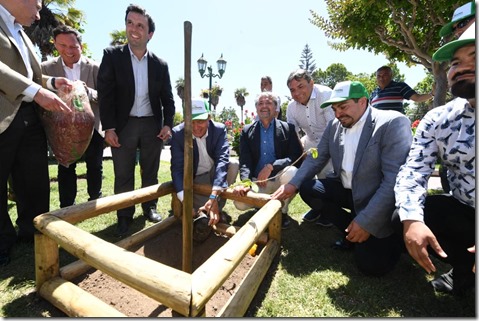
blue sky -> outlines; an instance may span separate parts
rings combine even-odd
[[[75,7],[83,11],[86,17],[85,33],[82,40],[87,43],[93,59],[101,62],[103,49],[109,45],[111,39],[109,34],[114,30],[124,30],[124,17],[127,6],[132,2],[144,7],[154,19],[156,26],[156,31],[148,46],[157,55],[167,61],[173,87],[178,77],[184,77],[184,21],[190,21],[193,27],[192,40],[192,58],[191,65],[192,95],[196,96],[210,85],[208,78],[201,78],[197,70],[197,60],[204,52],[204,57],[217,73],[216,61],[222,53],[227,63],[226,71],[222,79],[213,78],[213,84],[217,83],[224,89],[217,108],[218,113],[225,107],[231,106],[239,110],[234,98],[234,90],[245,86],[250,94],[246,99],[245,110],[254,111],[254,97],[259,93],[260,77],[269,74],[273,80],[273,90],[281,96],[282,102],[286,101],[285,95],[289,95],[286,80],[290,72],[298,68],[302,51],[307,43],[312,51],[316,66],[324,70],[333,63],[342,63],[353,73],[371,73],[381,66],[388,63],[386,57],[359,50],[350,50],[346,52],[335,51],[328,46],[327,39],[321,30],[309,22],[310,9],[327,18],[326,3],[322,0],[304,0],[298,1],[276,0],[248,0],[236,1],[208,0],[171,0],[167,1],[149,0],[76,0]],[[408,84],[413,87],[426,76],[423,66],[408,67],[401,63],[398,65]],[[174,90],[174,94],[177,108],[180,112],[181,102]]]

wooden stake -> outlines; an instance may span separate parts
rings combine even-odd
[[[188,21],[184,21],[185,61],[185,73],[184,77],[185,81],[184,96],[184,156],[183,186],[184,190],[183,209],[183,245],[182,268],[184,272],[190,273],[192,272],[193,224],[192,220],[193,202],[193,151],[192,128],[191,74],[191,50],[192,24]]]
[[[34,245],[35,249],[35,268],[36,288],[37,292],[43,284],[48,280],[59,275],[59,251],[58,244],[53,240],[45,235],[39,233],[35,233],[34,237],[35,243]]]

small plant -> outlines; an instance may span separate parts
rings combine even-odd
[[[278,174],[276,175],[268,178],[264,180],[260,180],[252,181],[249,179],[245,179],[240,182],[236,182],[230,186],[228,187],[233,188],[236,186],[241,186],[248,187],[252,190],[256,192],[258,191],[257,183],[260,182],[260,183],[275,179],[282,174]],[[309,153],[315,160],[318,156],[318,152],[317,148],[310,148],[302,153],[290,166],[294,166],[299,160],[303,158],[303,156]]]

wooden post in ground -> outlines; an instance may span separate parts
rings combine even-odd
[[[192,128],[191,74],[191,50],[192,24],[188,21],[184,21],[185,61],[185,71],[184,80],[185,80],[183,113],[184,115],[184,157],[183,186],[184,190],[183,209],[183,218],[182,222],[183,230],[183,255],[182,268],[184,272],[190,273],[192,272],[193,224],[192,220],[193,204],[193,151]]]
[[[47,236],[39,233],[35,233],[34,237],[35,259],[35,268],[36,288],[37,292],[41,287],[43,283],[50,279],[59,275],[59,251],[58,244],[53,240]]]

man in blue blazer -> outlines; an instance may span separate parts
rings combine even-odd
[[[114,190],[116,194],[134,190],[134,174],[137,149],[140,149],[140,162],[142,182],[142,187],[150,186],[158,183],[158,174],[161,151],[163,147],[163,141],[170,138],[175,109],[169,73],[167,63],[159,58],[147,49],[147,44],[154,34],[155,25],[150,15],[142,8],[136,5],[129,5],[126,11],[125,21],[128,44],[105,49],[98,75],[98,92],[101,124],[105,132],[105,140],[111,147],[115,177]],[[121,237],[127,233],[135,211],[134,206],[117,211],[118,221],[118,233]],[[142,204],[143,213],[146,218],[153,222],[161,222],[161,217],[156,210],[157,199]]]
[[[301,157],[303,149],[294,125],[280,120],[276,118],[277,96],[271,92],[263,92],[255,98],[255,103],[258,120],[251,124],[244,127],[241,133],[240,140],[240,180],[248,179],[257,183],[259,193],[271,193],[277,189],[281,184],[286,184],[294,176],[301,161],[299,160],[293,167],[292,164]],[[288,211],[289,203],[295,195],[292,195],[286,199],[282,208],[282,229],[289,228],[290,222],[288,215]],[[251,187],[240,185],[234,188],[234,193],[244,197]],[[237,209],[241,210],[245,210],[251,207],[250,205],[236,201],[234,203]]]
[[[195,211],[203,207],[209,215],[209,225],[213,225],[219,222],[221,218],[221,210],[225,203],[225,200],[219,200],[220,193],[235,181],[238,173],[239,163],[236,159],[230,158],[229,146],[226,129],[224,124],[212,121],[207,102],[203,99],[192,99],[192,123],[193,145],[193,182],[196,184],[207,184],[213,186],[209,196],[205,196],[197,194],[193,194],[193,207]],[[184,171],[184,153],[185,149],[184,138],[184,122],[173,128],[172,132],[171,149],[171,170],[172,180],[180,202],[184,200],[184,189],[183,185]]]
[[[333,244],[335,248],[353,250],[358,268],[367,275],[380,276],[393,269],[401,253],[401,242],[397,235],[393,233],[391,218],[395,208],[394,185],[399,168],[404,163],[412,141],[412,135],[408,118],[396,111],[380,111],[368,105],[368,94],[362,83],[355,81],[346,81],[336,84],[330,99],[321,104],[321,108],[332,105],[336,119],[329,123],[323,136],[318,145],[317,159],[308,155],[293,179],[287,184],[282,186],[272,195],[273,199],[283,199],[292,195],[298,190],[303,200],[314,209],[318,210],[345,234],[345,238]],[[334,171],[328,178],[318,180],[312,179],[316,173],[320,171],[331,158]]]

